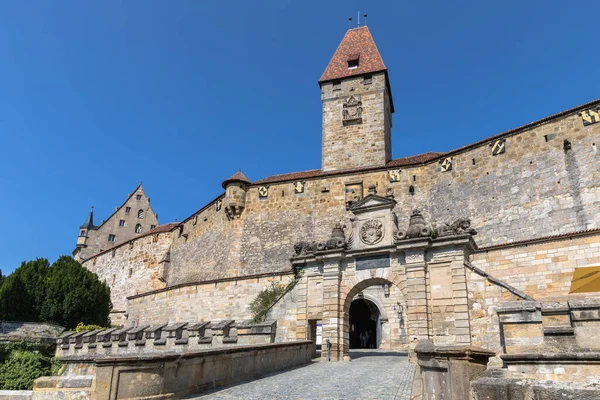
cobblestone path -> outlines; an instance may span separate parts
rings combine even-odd
[[[370,350],[366,351],[355,350],[351,352],[352,362],[322,362],[314,361],[309,365],[269,376],[264,378],[199,395],[191,398],[201,400],[241,400],[269,400],[273,399],[290,400],[309,400],[316,399],[331,400],[338,399],[395,400],[409,400],[414,370],[414,366],[408,363],[406,355],[400,353]]]

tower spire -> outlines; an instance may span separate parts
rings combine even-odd
[[[96,228],[94,224],[93,223],[93,213],[94,207],[92,204],[90,212],[85,222],[80,228],[83,229],[92,229]]]

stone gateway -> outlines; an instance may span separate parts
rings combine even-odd
[[[597,118],[600,99],[451,151],[426,153],[398,159],[391,159],[392,117],[395,110],[388,71],[367,26],[348,30],[319,80],[322,109],[322,168],[250,180],[240,171],[223,182],[224,193],[180,222],[159,225],[141,184],[120,208],[97,228],[93,223],[93,213],[81,228],[74,256],[112,287],[113,322],[125,326],[167,325],[182,321],[248,320],[252,316],[247,305],[273,281],[291,287],[268,311],[267,319],[278,322],[274,342],[320,339],[330,344],[331,360],[348,360],[350,347],[371,347],[408,351],[413,361],[418,341],[429,340],[440,355],[439,346],[478,346],[496,354],[507,352],[497,312],[505,301],[568,301],[574,297],[590,300],[598,299],[598,293],[569,294],[574,270],[600,264],[600,125]],[[510,330],[511,338],[525,333]],[[545,338],[530,330],[530,337]],[[322,336],[317,337],[317,327],[322,327]]]

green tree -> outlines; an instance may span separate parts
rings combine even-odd
[[[42,306],[45,300],[46,277],[49,269],[49,263],[47,259],[39,258],[33,261],[25,262],[10,275],[3,279],[3,283],[0,287],[0,319],[8,320],[29,321],[39,321],[39,317]]]
[[[99,281],[97,275],[87,270],[71,257],[67,256],[62,256],[51,266],[47,275],[45,293],[46,297],[41,309],[40,320],[57,323],[69,329],[75,328],[79,322],[104,326],[108,325],[108,315],[112,306],[110,299],[110,290],[106,283]]]

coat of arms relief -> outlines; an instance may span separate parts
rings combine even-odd
[[[353,95],[343,102],[343,116],[342,120],[344,126],[362,123],[362,101],[360,95],[356,96]]]

